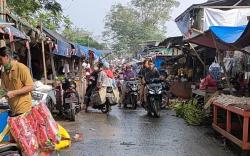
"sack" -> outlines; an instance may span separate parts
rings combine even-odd
[[[90,102],[91,104],[95,104],[96,106],[96,104],[100,105],[105,103],[106,101],[106,87],[102,87],[100,90],[96,91],[93,92],[90,98]]]
[[[41,103],[37,106],[32,108],[30,120],[32,120],[32,116],[33,118],[34,126],[33,128],[35,129],[37,138],[39,143],[40,148],[44,150],[53,150],[55,145],[61,141],[61,138],[58,125],[53,118],[50,112],[45,104]]]
[[[34,121],[29,121],[29,117],[28,119],[26,114],[21,116],[15,117],[10,117],[8,120],[8,125],[9,123],[11,133],[15,140],[17,142],[25,156],[32,156],[37,155],[37,154],[39,151],[39,144],[33,128]]]

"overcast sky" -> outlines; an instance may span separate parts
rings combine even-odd
[[[112,5],[119,3],[126,4],[131,0],[57,0],[62,4],[64,11],[65,15],[68,15],[76,26],[84,28],[93,34],[94,37],[99,40],[101,39],[101,36],[104,29],[104,20],[105,16],[109,11]],[[179,0],[180,4],[180,6],[179,7],[174,9],[172,13],[172,17],[171,21],[167,22],[167,36],[175,36],[180,35],[180,33],[174,21],[175,18],[190,6],[193,4],[196,4],[208,1],[206,0]]]

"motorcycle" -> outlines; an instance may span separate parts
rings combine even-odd
[[[56,106],[60,113],[61,114],[65,115],[69,120],[74,121],[75,121],[75,115],[81,111],[81,105],[79,95],[76,89],[76,84],[74,80],[70,78],[66,78],[62,81],[62,85],[59,85],[55,87],[56,89],[56,96],[57,106]]]
[[[95,101],[94,103],[93,99],[97,99],[96,95],[97,96],[99,97],[99,95],[98,91],[96,91],[91,95],[91,99],[90,104],[91,104],[93,109],[97,109],[102,111],[102,113],[104,113],[108,114],[111,110],[111,106],[117,105],[116,98],[114,94],[114,91],[112,87],[107,87],[106,90],[105,102],[103,103],[102,103]]]
[[[153,79],[148,83],[146,83],[146,87],[148,91],[146,95],[147,101],[147,105],[146,109],[148,113],[148,114],[153,115],[153,116],[158,118],[160,117],[160,113],[162,101],[162,86],[161,82],[163,81],[157,79]]]
[[[128,93],[126,93],[124,101],[124,108],[127,108],[128,104],[131,104],[133,109],[136,109],[137,107],[138,98],[139,94],[139,90],[138,85],[139,85],[138,81],[137,81],[134,79],[130,79],[130,80],[125,82],[126,84],[127,90],[128,88]]]

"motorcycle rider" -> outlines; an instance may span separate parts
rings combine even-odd
[[[152,83],[150,82],[154,79],[160,79],[160,75],[159,71],[155,68],[152,60],[149,60],[148,63],[148,68],[145,69],[145,72],[144,77],[145,83]],[[144,89],[144,101],[145,107],[147,107],[147,103],[146,99],[147,100],[146,96],[148,92],[148,90],[145,86]]]
[[[91,73],[90,78],[92,80],[88,80],[92,82],[92,83],[88,85],[86,90],[85,97],[85,101],[86,99],[85,104],[86,104],[85,111],[86,112],[88,111],[89,101],[90,103],[90,98],[92,94],[92,93],[95,89],[97,85],[97,81],[100,70],[102,68],[103,64],[101,63],[97,64],[99,65],[95,65],[93,69],[95,70]]]
[[[125,95],[127,92],[127,81],[129,81],[131,79],[136,77],[136,75],[131,66],[129,65],[127,66],[126,67],[126,68],[123,74],[124,81],[122,85],[122,93],[120,101],[118,106],[121,107],[121,105],[124,101]]]

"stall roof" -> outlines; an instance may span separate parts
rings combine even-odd
[[[4,31],[0,32],[6,34],[10,35],[10,34],[14,36],[15,38],[24,39],[24,40],[28,39],[28,36],[24,33],[16,28],[10,25],[13,25],[13,23],[10,23],[5,21],[1,19],[0,20],[0,26],[4,28],[1,29]]]
[[[173,45],[180,44],[178,45],[183,44],[183,36],[177,36],[175,37],[170,37],[166,39],[157,46],[161,46],[170,47]]]
[[[190,38],[190,42],[200,45],[203,45],[209,47],[216,48],[215,44],[217,44],[217,47],[221,49],[221,50],[240,49],[250,45],[250,39],[249,41],[250,35],[250,23],[249,21],[248,25],[235,27],[217,26],[211,26],[208,31],[207,30],[204,34],[198,35],[198,36],[191,39]]]
[[[71,47],[70,41],[69,41],[61,35],[55,31],[45,28],[43,28],[43,30],[47,35],[55,40],[56,40],[57,45],[57,49],[56,47],[53,52],[54,54],[66,57],[70,57]]]

